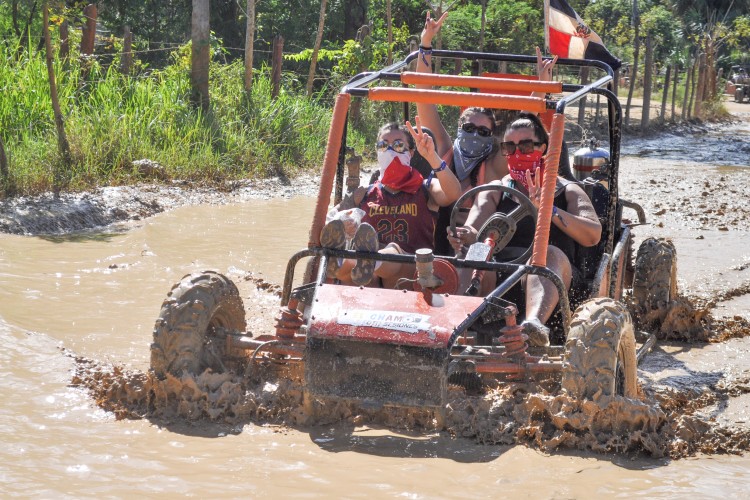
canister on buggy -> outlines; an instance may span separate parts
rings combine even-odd
[[[575,179],[582,182],[590,178],[601,183],[608,188],[607,177],[610,160],[609,152],[605,149],[599,147],[599,142],[595,137],[589,140],[589,147],[583,147],[577,150],[573,156],[573,167],[572,171]]]

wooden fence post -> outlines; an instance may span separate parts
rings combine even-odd
[[[280,90],[283,56],[283,52],[284,38],[280,34],[276,34],[273,40],[272,59],[272,98],[278,97]]]
[[[69,35],[69,24],[66,18],[60,25],[59,29],[60,43],[59,52],[59,56],[60,60],[66,63],[69,57],[70,48]]]
[[[93,54],[94,50],[96,29],[97,17],[97,9],[96,4],[90,4],[83,8],[85,23],[82,29],[81,52],[81,56],[89,56]]]
[[[123,52],[121,58],[121,73],[125,75],[129,75],[131,73],[133,57],[132,54],[132,34],[128,25],[124,26],[123,45]]]
[[[191,65],[192,101],[205,111],[209,110],[209,73],[210,51],[209,0],[192,0],[191,29],[192,44]]]

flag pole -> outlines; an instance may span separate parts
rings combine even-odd
[[[545,45],[545,49],[546,53],[550,54],[549,35],[549,8],[550,10],[549,0],[544,0],[544,29]]]

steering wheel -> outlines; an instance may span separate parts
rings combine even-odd
[[[455,203],[450,218],[450,229],[452,234],[456,235],[456,218],[464,200],[484,191],[498,191],[512,196],[520,205],[508,213],[497,211],[484,223],[477,236],[477,241],[482,241],[491,236],[496,242],[493,252],[494,257],[506,247],[516,232],[518,223],[526,217],[531,216],[535,226],[537,219],[537,210],[528,197],[516,189],[498,184],[488,184],[473,188],[463,194]],[[498,261],[512,264],[525,263],[531,255],[533,248],[533,241],[521,255],[515,258],[511,257]]]

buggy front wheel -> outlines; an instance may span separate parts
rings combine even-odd
[[[172,288],[162,305],[159,317],[155,324],[151,349],[151,368],[158,377],[163,378],[168,373],[179,377],[185,372],[197,376],[209,368],[217,372],[226,371],[229,356],[225,333],[230,332],[244,332],[246,327],[244,306],[238,290],[234,283],[222,274],[210,271],[186,276]]]
[[[574,314],[565,347],[562,387],[572,397],[597,401],[601,396],[608,397],[618,395],[632,398],[637,396],[637,367],[633,324],[627,308],[619,302],[609,298],[598,298],[587,301],[578,308]]]

